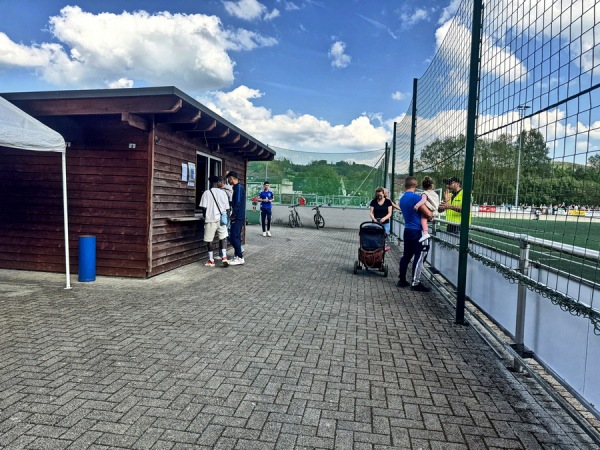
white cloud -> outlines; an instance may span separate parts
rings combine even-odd
[[[393,100],[397,100],[400,101],[405,99],[409,97],[409,95],[401,92],[399,91],[397,91],[391,94],[393,95],[391,96]]]
[[[328,54],[331,61],[331,65],[336,68],[344,68],[348,66],[351,60],[351,56],[345,54],[346,46],[344,42],[340,41],[336,41],[331,47]]]
[[[233,69],[235,64],[227,53],[232,50],[247,51],[259,47],[275,45],[278,41],[244,29],[224,29],[218,17],[199,14],[186,15],[162,12],[151,15],[144,11],[124,12],[120,14],[102,13],[96,15],[82,11],[80,7],[68,6],[61,10],[60,15],[51,17],[49,29],[57,43],[46,43],[28,46],[12,42],[5,34],[0,33],[0,66],[33,69],[48,82],[56,85],[83,88],[87,87],[114,86],[120,79],[129,80],[126,84],[174,85],[184,90],[195,92],[208,89],[218,89],[229,85],[234,81]]]
[[[463,73],[468,73],[470,46],[472,33],[470,29],[457,21],[450,20],[439,27],[436,31],[436,42],[438,49],[437,57],[444,58],[454,69],[454,75],[461,77]],[[496,77],[502,79],[504,83],[519,81],[527,75],[527,68],[513,53],[497,45],[494,40],[485,34],[482,38],[481,65],[482,74],[492,74]],[[465,76],[464,84],[468,82]]]
[[[452,20],[448,20],[450,21],[445,22],[439,27],[437,28],[435,32],[436,44],[436,48],[440,48],[452,24]]]
[[[455,15],[458,10],[462,0],[452,0],[450,4],[446,7],[444,8],[440,17],[438,21],[438,24],[443,24],[450,20]]]
[[[198,100],[205,105],[264,143],[270,145],[296,149],[333,151],[337,150],[350,151],[361,151],[377,149],[383,147],[391,138],[391,133],[387,127],[374,125],[373,121],[380,121],[379,115],[373,115],[373,120],[366,115],[362,115],[354,119],[347,125],[334,125],[327,121],[308,114],[298,114],[292,111],[288,111],[284,114],[274,114],[266,108],[253,105],[252,100],[263,96],[262,92],[245,86],[241,86],[230,92],[214,92]]]
[[[250,21],[261,19],[268,21],[280,16],[279,10],[275,8],[270,12],[267,12],[267,7],[257,0],[246,0],[228,1],[224,0],[223,3],[226,11],[231,15],[240,19]]]
[[[269,13],[265,14],[264,19],[264,20],[269,21],[267,20],[272,20],[280,16],[280,14],[279,10],[275,8]]]
[[[26,68],[30,67],[35,68],[42,68],[52,64],[68,64],[68,58],[64,52],[62,46],[58,44],[52,44],[46,43],[29,47],[24,45],[15,43],[5,34],[0,31],[0,66]]]
[[[223,1],[224,7],[229,14],[240,19],[247,20],[254,20],[259,18],[266,12],[267,8],[263,4],[256,0],[240,0],[236,1]]]
[[[132,88],[134,85],[134,81],[129,79],[123,78],[121,78],[113,82],[108,83],[108,87],[112,89],[117,88]]]
[[[508,0],[502,0],[495,9],[506,16],[495,18],[496,23],[506,22],[499,32],[512,28],[526,35],[528,30],[532,36],[538,34],[541,30],[546,39],[559,39],[566,43],[578,44],[569,46],[573,62],[581,68],[586,71],[598,66],[600,58],[600,47],[598,43],[600,36],[600,30],[596,24],[600,15],[600,3],[588,0],[575,0],[568,2],[554,2],[541,8],[539,0],[523,0],[523,5],[518,9],[526,12],[525,17],[513,13],[509,14],[512,9],[506,8]],[[577,41],[581,35],[580,43]],[[542,37],[538,35],[538,40]]]
[[[296,3],[289,1],[284,1],[278,0],[278,3],[283,3],[285,11],[291,11],[300,10],[301,8]]]
[[[400,19],[404,28],[409,28],[413,26],[422,21],[429,20],[429,13],[426,9],[422,8],[416,8],[415,10],[409,13],[404,13],[400,14]]]

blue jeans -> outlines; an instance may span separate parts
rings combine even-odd
[[[271,226],[272,210],[270,209],[262,209],[261,207],[261,216],[262,230],[263,232],[268,231],[270,231]]]
[[[242,244],[241,234],[243,225],[244,223],[244,219],[235,218],[237,219],[231,223],[230,234],[230,242],[234,249],[234,256],[241,258],[243,257]]]

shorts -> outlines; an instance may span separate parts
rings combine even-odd
[[[212,242],[217,234],[218,239],[222,240],[228,237],[227,226],[219,224],[221,222],[206,222],[204,229],[204,242]]]

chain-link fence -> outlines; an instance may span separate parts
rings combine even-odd
[[[310,152],[273,147],[276,152],[276,160],[268,162],[250,162],[248,166],[247,179],[247,194],[249,201],[262,190],[264,181],[268,180],[276,202],[289,205],[298,203],[302,197],[308,205],[326,204],[330,206],[357,207],[365,206],[373,199],[375,187],[386,184],[386,149],[362,152],[340,153]]]
[[[431,177],[442,191],[441,216],[436,222],[430,260],[436,271],[456,286],[456,323],[464,323],[467,297],[512,336],[514,354],[523,358],[534,357],[557,376],[599,418],[600,389],[595,381],[600,375],[597,357],[600,346],[600,178],[600,1],[591,0],[462,0],[453,19],[438,30],[446,34],[423,77],[414,81],[412,102],[403,120],[394,126],[391,179],[394,191],[401,195],[406,176]]]
[[[509,261],[519,253],[519,239],[526,235],[531,241],[531,263],[565,275],[570,283],[597,287],[600,279],[600,108],[600,5],[597,1],[463,0],[452,21],[445,26],[446,34],[426,72],[414,85],[412,103],[403,120],[396,124],[393,147],[395,163],[392,167],[395,193],[402,193],[404,177],[412,174],[420,180],[427,175],[445,190],[442,199],[450,204],[461,188],[462,203],[470,206],[472,226],[461,239],[461,244],[444,243],[459,248],[463,244],[465,252],[504,272],[507,278],[525,283],[572,313],[588,317],[600,333],[600,305],[591,298],[583,299],[563,294],[570,289],[559,286],[553,277],[533,279],[521,276]],[[507,231],[506,238],[485,229]],[[452,177],[458,181],[448,185],[443,181]],[[468,129],[470,118],[475,125],[471,134]],[[461,213],[460,222],[468,217]],[[553,245],[539,245],[544,241]]]

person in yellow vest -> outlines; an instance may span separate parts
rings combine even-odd
[[[456,177],[451,177],[451,178],[444,180],[447,188],[444,201],[440,203],[438,211],[441,212],[446,212],[446,220],[453,223],[447,225],[447,232],[458,234],[460,232],[461,214],[462,209],[463,193],[461,181]],[[469,215],[469,225],[471,222],[471,215]]]

